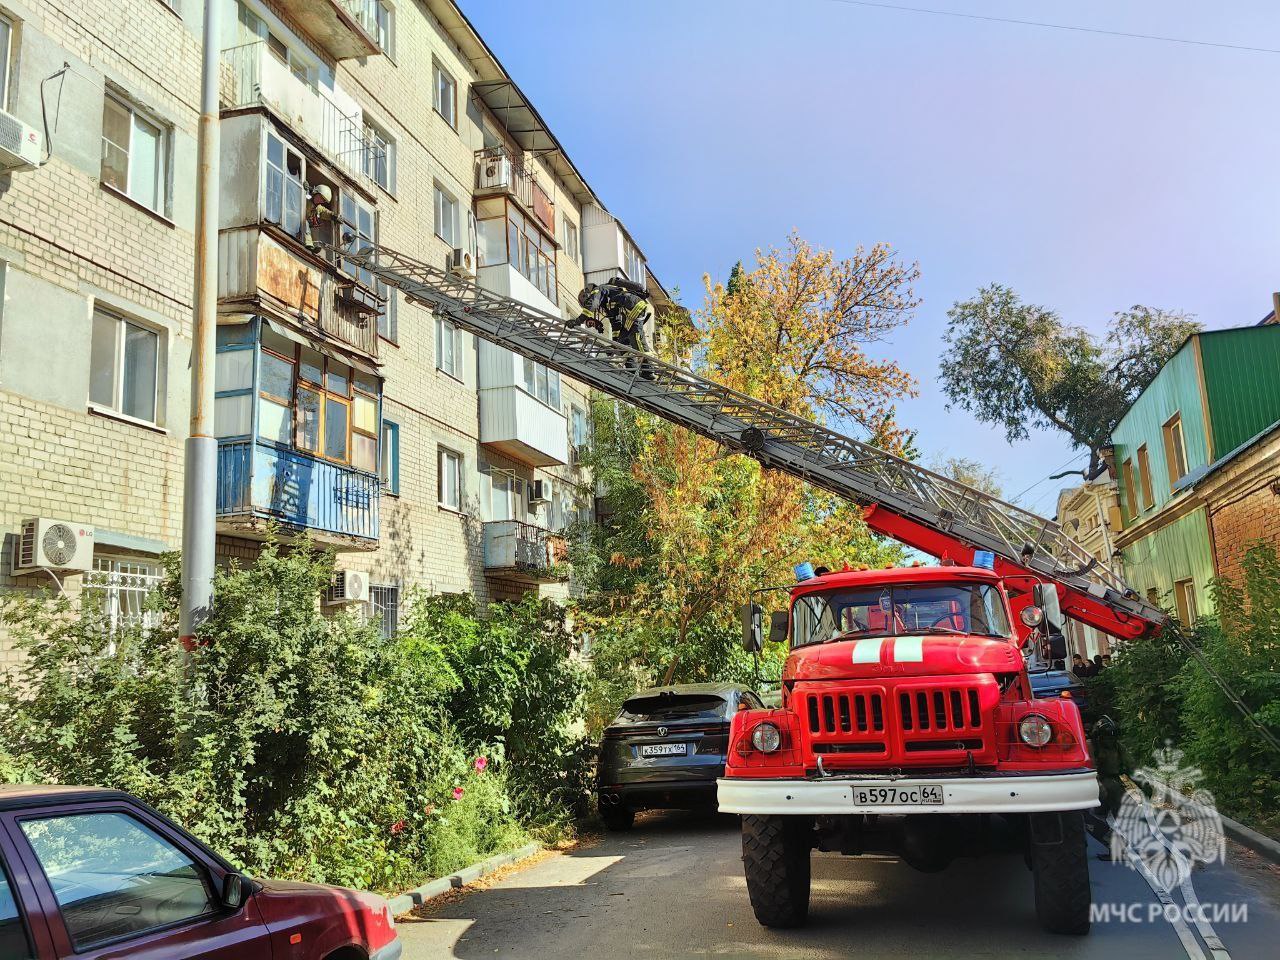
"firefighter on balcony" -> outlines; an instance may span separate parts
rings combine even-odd
[[[316,240],[321,222],[335,223],[338,219],[333,210],[333,197],[332,190],[328,185],[320,184],[313,188],[309,188],[306,206],[306,215],[303,225],[303,242],[307,249],[313,253],[318,253],[322,245]]]

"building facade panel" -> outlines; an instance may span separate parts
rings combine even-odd
[[[1280,326],[1270,325],[1216,331],[1200,336],[1200,349],[1211,424],[1213,459],[1225,456],[1275,422],[1280,415]]]

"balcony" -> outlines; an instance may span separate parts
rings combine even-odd
[[[239,439],[220,442],[218,455],[217,506],[218,531],[251,539],[263,539],[272,520],[291,530],[308,532],[316,542],[350,550],[372,550],[378,546],[380,493],[377,477],[301,453],[281,449],[268,442]]]
[[[386,154],[366,138],[359,106],[353,101],[340,106],[334,99],[293,73],[289,66],[272,53],[265,42],[259,41],[223,50],[221,54],[220,101],[224,111],[265,107],[330,158],[345,172],[372,189],[375,183],[370,174]],[[335,86],[334,95],[345,100],[345,94]],[[328,0],[322,0],[314,6],[329,6]]]
[[[550,234],[555,235],[555,217],[554,204],[549,194],[540,186],[532,169],[526,165],[522,157],[514,154],[504,146],[476,150],[475,159],[476,182],[475,191],[477,197],[491,196],[497,194],[509,195],[525,208]]]
[[[279,7],[304,30],[307,34],[335,60],[341,60],[375,55],[379,53],[377,16],[379,4],[376,0],[278,0]]]
[[[565,582],[569,577],[567,565],[567,543],[564,537],[537,526],[514,520],[503,520],[483,523],[484,570],[486,574],[505,577],[531,583]]]
[[[569,454],[566,418],[517,385],[484,389],[479,390],[480,441],[507,456],[533,466],[542,467],[563,465],[568,462]]]

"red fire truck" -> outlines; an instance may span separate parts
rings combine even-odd
[[[1083,811],[1098,804],[1098,787],[1079,711],[1071,698],[1034,699],[1027,675],[1027,656],[1063,656],[1057,585],[997,573],[993,556],[978,551],[974,566],[941,565],[813,574],[802,564],[786,610],[772,614],[768,639],[792,645],[782,676],[782,707],[738,712],[732,723],[724,778],[717,783],[720,810],[742,815],[743,857],[750,901],[759,923],[775,928],[803,924],[808,911],[811,851],[897,854],[914,868],[940,870],[954,857],[982,852],[997,838],[1024,845],[1033,874],[1037,914],[1043,926],[1056,933],[1085,933],[1089,926],[1090,894]],[[763,641],[763,611],[755,603],[744,610],[744,646],[758,652]]]

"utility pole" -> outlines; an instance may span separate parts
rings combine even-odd
[[[190,428],[185,445],[180,634],[185,649],[190,650],[197,628],[207,619],[212,604],[215,544],[217,441],[214,435],[214,410],[218,269],[217,252],[219,205],[219,82],[220,40],[219,0],[205,0],[200,114],[198,132],[193,335],[191,357]]]

